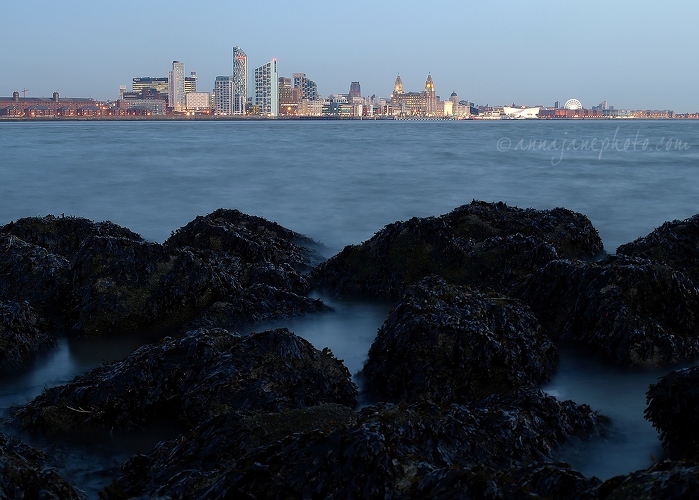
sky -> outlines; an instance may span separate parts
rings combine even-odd
[[[194,1],[26,0],[19,2],[2,1],[0,37],[0,97],[18,91],[32,97],[50,97],[55,90],[63,97],[90,97],[100,100],[118,99],[120,84],[130,89],[133,77],[166,77],[174,59],[184,63],[186,74],[197,71],[199,91],[212,91],[216,76],[231,74],[231,49],[238,44],[248,55],[249,71],[276,57],[280,77],[300,71],[316,82],[321,96],[349,92],[350,81],[360,81],[363,95],[389,97],[398,73],[406,91],[423,91],[428,73],[432,75],[438,96],[446,100],[452,92],[477,104],[547,106],[576,97],[587,109],[605,100],[617,109],[668,109],[678,112],[699,112],[699,70],[695,52],[699,44],[699,2],[691,0],[644,1],[554,0],[430,1],[274,1],[253,2],[200,0]]]

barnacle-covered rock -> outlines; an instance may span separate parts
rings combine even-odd
[[[235,465],[222,470],[207,493],[215,496],[244,495],[259,498],[307,498],[393,498],[404,497],[416,481],[438,468],[482,466],[497,469],[517,467],[549,458],[553,449],[573,434],[593,432],[600,423],[600,418],[587,407],[568,402],[560,402],[539,392],[528,392],[512,396],[498,396],[470,406],[454,405],[444,408],[428,402],[408,406],[385,404],[366,407],[360,411],[357,424],[292,435],[271,445],[252,450],[236,461]]]
[[[699,285],[699,214],[683,220],[678,220],[667,222],[647,235],[627,244],[622,245],[617,249],[617,253],[630,256],[654,260],[662,263],[683,273],[693,281],[695,285]]]
[[[440,217],[413,218],[407,221],[390,224],[362,244],[348,246],[338,254],[314,269],[312,276],[316,287],[338,291],[374,295],[400,296],[408,286],[431,274],[438,275],[455,283],[506,290],[519,280],[551,260],[559,258],[573,258],[592,259],[604,252],[602,243],[597,232],[586,217],[562,208],[544,211],[509,207],[503,203],[489,203],[474,201]]]
[[[213,416],[233,410],[241,412],[278,411],[327,403],[334,403],[355,406],[357,390],[346,367],[326,349],[318,351],[309,343],[284,328],[243,336],[220,329],[191,331],[181,339],[166,338],[157,345],[145,345],[123,360],[98,367],[64,385],[46,390],[30,403],[15,410],[14,417],[24,428],[49,433],[76,431],[93,427],[108,429],[139,429],[163,420],[186,425],[195,425]]]
[[[92,236],[85,241],[75,259],[72,282],[75,305],[75,313],[71,322],[73,331],[80,335],[89,336],[108,335],[122,332],[179,325],[193,318],[197,312],[204,309],[223,296],[235,292],[238,285],[223,265],[212,266],[209,260],[204,260],[187,251],[170,249],[160,244],[116,237]]]
[[[39,317],[27,302],[12,302],[0,301],[0,377],[11,374],[28,363],[38,355],[57,345],[57,339],[47,331],[46,321]]]
[[[549,336],[581,345],[610,362],[624,366],[648,366],[692,361],[699,355],[699,291],[684,275],[661,263],[654,261],[623,256],[609,256],[597,263],[565,260],[553,261],[524,281],[515,294],[529,304],[538,315]]]
[[[72,486],[54,470],[47,466],[45,454],[24,444],[17,439],[0,434],[0,497],[4,499],[20,499],[71,500],[86,500],[86,495]]]
[[[699,466],[696,462],[674,461],[666,460],[644,470],[640,470],[626,475],[613,477],[604,482],[598,489],[599,498],[605,500],[650,499],[684,499],[688,500],[696,498],[699,487]]]
[[[699,367],[693,367],[674,371],[664,376],[655,384],[651,385],[647,393],[647,407],[645,411],[645,416],[659,432],[664,447],[669,453],[672,458],[686,458],[699,460]]]
[[[44,248],[24,241],[13,235],[0,232],[0,300],[20,302],[27,301],[39,312],[49,318],[60,317],[64,314],[65,301],[70,289],[70,264],[67,259],[51,253]]]
[[[556,365],[557,353],[554,345],[541,331],[538,321],[527,305],[517,300],[493,293],[446,283],[443,279],[432,276],[424,279],[410,288],[381,327],[369,351],[368,360],[363,369],[365,386],[375,399],[394,402],[427,399],[439,402],[463,402],[481,398],[494,393],[504,393],[535,386],[546,381]]]
[[[0,227],[0,232],[14,235],[25,241],[42,247],[54,254],[59,255],[71,261],[75,258],[84,240],[91,236],[110,236],[130,239],[136,241],[144,241],[137,233],[109,221],[97,222],[84,218],[71,216],[59,216],[48,215],[44,217],[29,217],[16,220]]]

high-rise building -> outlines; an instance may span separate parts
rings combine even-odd
[[[173,109],[173,111],[184,111],[186,106],[185,91],[185,74],[184,63],[177,61],[173,61],[172,65],[172,69],[169,73],[168,80],[168,106]]]
[[[214,109],[216,114],[221,115],[233,115],[233,104],[234,100],[233,98],[234,76],[218,76],[215,81],[214,94]]]
[[[134,92],[141,93],[145,89],[153,89],[163,95],[168,95],[168,78],[162,77],[163,78],[149,77],[137,77],[132,79],[132,91]]]
[[[350,99],[354,97],[361,97],[361,92],[360,83],[358,82],[351,82],[349,90],[349,95]]]
[[[184,87],[184,93],[197,92],[197,77],[196,72],[192,71],[190,76],[185,78]]]
[[[279,79],[277,69],[277,63],[276,59],[272,59],[271,61],[255,69],[254,75],[255,81],[255,104],[258,108],[261,115],[272,116],[278,116],[279,100],[279,92],[278,87]]]
[[[427,115],[434,115],[437,111],[437,99],[433,81],[430,73],[428,75],[425,86],[425,106]]]
[[[305,73],[292,73],[294,88],[301,88],[301,98],[313,101],[319,99],[317,88],[317,84],[313,81],[307,78]]]
[[[245,53],[239,46],[234,46],[232,52],[232,65],[233,87],[233,114],[245,114],[248,97],[248,61]]]

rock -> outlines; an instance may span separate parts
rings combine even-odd
[[[20,303],[0,301],[0,377],[12,374],[21,367],[25,366],[38,355],[47,351],[57,345],[57,339],[47,331],[46,321],[39,317],[27,302]]]
[[[674,269],[682,272],[699,287],[699,213],[687,219],[680,221],[665,222],[661,227],[657,228],[648,235],[621,246],[617,250],[617,254],[621,254],[636,257],[658,261]]]
[[[57,217],[52,215],[44,217],[30,217],[11,222],[0,228],[0,232],[11,234],[25,241],[44,248],[51,253],[61,256],[71,261],[75,258],[84,240],[91,236],[111,236],[130,239],[136,241],[144,241],[140,236],[126,228],[117,225],[109,221],[99,222],[94,222],[88,219],[70,216]]]
[[[624,476],[618,476],[605,481],[599,488],[599,498],[606,500],[641,499],[682,499],[691,500],[695,498],[699,489],[699,467],[696,463],[664,461],[645,470],[640,470]]]
[[[671,458],[683,458],[699,460],[699,367],[693,367],[674,371],[664,376],[655,384],[651,385],[647,393],[647,407],[645,411],[645,418],[650,421],[659,432],[664,447],[668,452]]]
[[[453,405],[443,409],[429,402],[409,406],[382,404],[366,407],[360,411],[357,425],[296,434],[271,445],[252,450],[230,467],[217,471],[207,495],[214,497],[234,496],[252,498],[404,498],[414,483],[437,468],[481,466],[498,469],[517,467],[547,459],[554,448],[573,434],[592,432],[601,421],[588,407],[568,402],[560,402],[539,392],[528,392],[512,396],[497,396],[472,406]]]
[[[588,478],[563,463],[536,464],[502,471],[477,466],[465,468],[455,467],[436,469],[413,483],[407,498],[421,499],[428,498],[451,499],[470,499],[474,498],[498,500],[505,499],[548,499],[589,500],[598,498],[597,490],[602,481],[594,477]]]
[[[178,326],[194,318],[198,312],[231,293],[235,294],[238,286],[234,277],[227,273],[223,264],[213,268],[209,260],[202,259],[187,251],[167,248],[160,244],[115,237],[92,236],[85,241],[75,259],[73,269],[72,292],[74,297],[76,314],[72,319],[72,330],[77,334],[87,336],[112,335],[125,332]]]
[[[405,222],[396,222],[387,226],[364,243],[347,247],[338,254],[315,268],[311,276],[316,287],[341,292],[398,297],[412,284],[431,274],[440,276],[454,283],[493,288],[504,292],[521,279],[553,259],[564,258],[592,259],[603,253],[602,243],[597,232],[586,217],[564,209],[543,211],[510,207],[502,203],[487,203],[474,201],[440,217],[413,218]]]
[[[48,252],[46,249],[26,242],[12,235],[0,233],[0,300],[20,302],[26,301],[40,313],[49,319],[63,316],[66,298],[70,288],[70,279],[69,275],[70,263],[64,258]]]
[[[460,403],[485,397],[493,393],[505,393],[535,386],[546,381],[556,365],[557,353],[553,343],[542,333],[537,319],[525,303],[497,294],[446,283],[443,279],[432,276],[424,279],[410,288],[381,327],[370,349],[363,373],[366,388],[378,400],[396,402],[413,402],[425,399],[446,403]]]
[[[668,365],[694,360],[699,353],[699,325],[697,315],[699,308],[699,292],[685,276],[658,262],[623,256],[609,256],[597,263],[565,260],[552,261],[523,282],[513,294],[528,303],[537,314],[550,337],[580,345],[611,363],[626,366]]]
[[[352,406],[356,405],[357,390],[346,367],[327,349],[319,352],[309,343],[285,329],[280,329],[243,336],[220,329],[191,331],[181,339],[166,338],[157,345],[144,345],[124,360],[100,366],[64,385],[46,390],[34,400],[14,411],[14,419],[28,430],[40,430],[48,434],[82,431],[94,427],[105,429],[143,429],[160,421],[193,426],[213,416],[234,410],[241,412],[275,412],[327,403],[334,403]]]
[[[43,453],[22,443],[15,438],[0,434],[0,497],[10,499],[33,498],[51,500],[83,500],[87,498],[83,493],[72,486],[54,470],[46,466],[46,458]]]
[[[356,424],[357,414],[349,407],[336,404],[325,404],[317,406],[290,410],[278,413],[260,413],[249,415],[231,412],[213,417],[199,425],[191,431],[175,440],[162,442],[148,455],[136,454],[121,466],[122,474],[107,490],[107,498],[119,498],[146,495],[150,496],[163,495],[179,498],[197,498],[210,488],[213,480],[227,468],[234,467],[237,461],[251,450],[270,445],[296,433],[305,433],[318,429],[328,429],[340,426],[344,427]]]

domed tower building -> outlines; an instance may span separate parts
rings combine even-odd
[[[437,112],[437,100],[436,93],[434,87],[434,83],[432,79],[431,74],[428,75],[425,86],[425,111],[428,116],[435,115]]]

